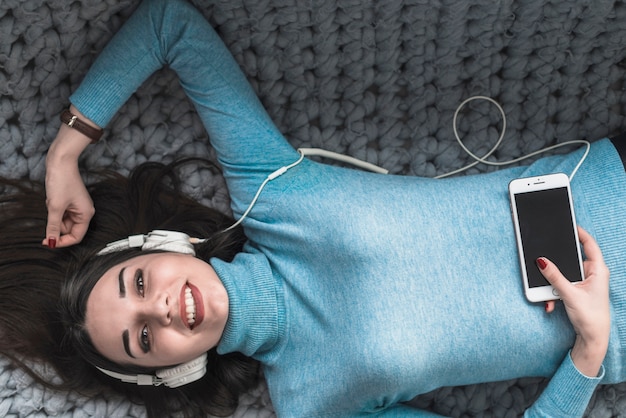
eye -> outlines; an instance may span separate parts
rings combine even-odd
[[[143,273],[141,269],[138,269],[135,273],[135,275],[134,280],[136,289],[138,294],[143,297],[144,295],[144,284]]]
[[[149,331],[147,325],[144,325],[144,326],[141,331],[140,336],[140,346],[141,350],[145,353],[148,353],[150,350],[150,344]]]

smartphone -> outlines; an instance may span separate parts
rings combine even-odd
[[[516,179],[509,183],[510,202],[520,261],[524,289],[527,299],[532,302],[538,302],[557,299],[561,297],[542,275],[536,264],[536,259],[541,256],[546,257],[556,264],[565,277],[572,283],[583,281],[584,277],[581,254],[569,182],[569,178],[563,173]]]

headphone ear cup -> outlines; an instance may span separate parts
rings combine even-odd
[[[179,232],[162,230],[154,230],[148,234],[147,238],[142,246],[142,250],[159,250],[195,255],[195,250],[193,245],[190,241],[190,238],[187,234]]]
[[[192,382],[198,380],[206,374],[206,366],[208,362],[206,352],[199,357],[186,363],[173,367],[174,368],[163,369],[156,372],[156,376],[161,379],[163,384],[171,388],[175,388]]]

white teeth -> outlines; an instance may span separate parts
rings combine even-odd
[[[187,321],[189,325],[193,325],[195,323],[195,319],[196,309],[195,302],[192,295],[191,289],[187,286],[185,289],[185,300],[187,317]]]

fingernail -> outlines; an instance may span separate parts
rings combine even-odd
[[[547,301],[545,304],[545,311],[548,312],[549,308],[549,304]]]
[[[49,238],[48,239],[48,247],[52,249],[54,249],[56,246],[56,242],[57,244],[56,238],[51,237]]]
[[[536,262],[538,266],[542,271],[544,269],[548,266],[547,265],[546,261],[542,258],[537,258]]]

